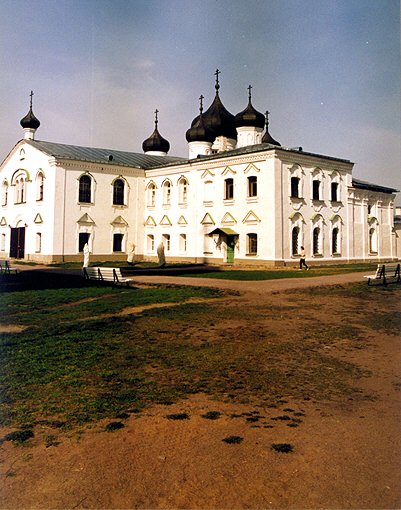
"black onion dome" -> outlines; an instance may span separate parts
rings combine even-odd
[[[22,120],[21,118],[20,124],[23,128],[38,129],[40,125],[40,122],[33,113],[32,108],[31,106],[28,113]]]
[[[203,115],[203,119],[206,127],[214,132],[214,138],[220,136],[224,136],[228,138],[236,140],[237,138],[237,134],[235,126],[234,117],[224,106],[221,101],[219,95],[219,88],[220,88],[218,76],[221,72],[217,69],[215,74],[216,76],[216,82],[215,87],[216,91],[216,95],[214,100],[210,106]],[[201,117],[197,116],[192,122],[191,127],[194,127]]]
[[[163,152],[167,153],[170,148],[170,144],[167,140],[162,137],[156,127],[151,136],[143,142],[142,147],[144,152],[155,151]]]
[[[268,117],[269,113],[267,110],[266,115],[266,131],[263,137],[262,138],[262,143],[267,143],[273,145],[281,146],[281,143],[275,140],[270,134],[268,129],[269,123]]]
[[[212,143],[215,139],[215,135],[214,131],[207,127],[204,120],[203,111],[203,95],[201,95],[199,99],[200,99],[200,115],[192,122],[191,127],[187,130],[186,135],[186,140],[189,142],[193,142],[197,141],[202,142],[208,142]]]
[[[158,120],[157,116],[158,110],[155,111],[156,116],[155,121],[155,127],[154,131],[150,137],[143,142],[142,147],[144,152],[148,152],[152,151],[163,152],[167,153],[170,148],[170,143],[165,139],[161,136],[157,128]]]
[[[256,110],[253,106],[251,102],[251,85],[248,89],[249,91],[249,101],[247,107],[242,111],[235,116],[235,123],[236,127],[243,127],[247,126],[252,127],[257,127],[263,129],[265,125],[265,119],[264,115]]]
[[[213,131],[214,137],[223,136],[232,139],[237,139],[237,135],[234,116],[224,107],[217,92],[213,102],[203,115],[203,119],[206,127]],[[194,119],[192,123],[192,128],[199,120],[199,116]]]
[[[31,90],[30,97],[30,106],[28,114],[23,118],[21,119],[20,124],[23,128],[38,129],[40,125],[40,122],[33,113],[32,106],[32,98],[34,94]]]
[[[198,120],[187,130],[186,135],[186,140],[189,142],[199,141],[208,142],[213,142],[215,138],[215,134],[214,131],[207,127],[205,123],[203,115],[198,117]]]

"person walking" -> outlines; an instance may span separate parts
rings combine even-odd
[[[308,271],[310,269],[308,265],[307,266],[305,258],[306,256],[304,246],[301,246],[300,255],[300,265],[299,269],[302,270],[304,266]]]

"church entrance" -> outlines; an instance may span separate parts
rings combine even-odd
[[[234,235],[227,235],[227,239],[226,242],[227,246],[226,261],[228,263],[233,263],[234,261],[235,237]]]
[[[10,247],[10,257],[20,259],[24,258],[25,250],[25,227],[19,227],[15,228],[11,228]]]

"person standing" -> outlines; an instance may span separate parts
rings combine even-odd
[[[306,259],[305,261],[306,256],[304,246],[301,246],[300,253],[300,265],[299,269],[302,270],[304,266],[308,271],[310,269],[308,265],[306,263]]]

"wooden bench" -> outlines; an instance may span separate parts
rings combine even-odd
[[[400,263],[391,263],[389,264],[378,264],[376,272],[374,275],[368,275],[363,277],[368,279],[368,285],[370,285],[371,281],[378,281],[376,280],[382,281],[384,285],[392,282],[399,283],[401,278],[400,277]]]
[[[19,271],[15,268],[12,268],[10,265],[8,260],[0,260],[0,274],[9,274],[13,273],[17,274],[18,272]]]
[[[124,284],[128,286],[131,281],[129,278],[125,278],[122,276],[120,268],[98,267],[86,267],[82,269],[86,280],[92,280],[99,281],[107,283],[111,283],[114,285],[122,285]]]

